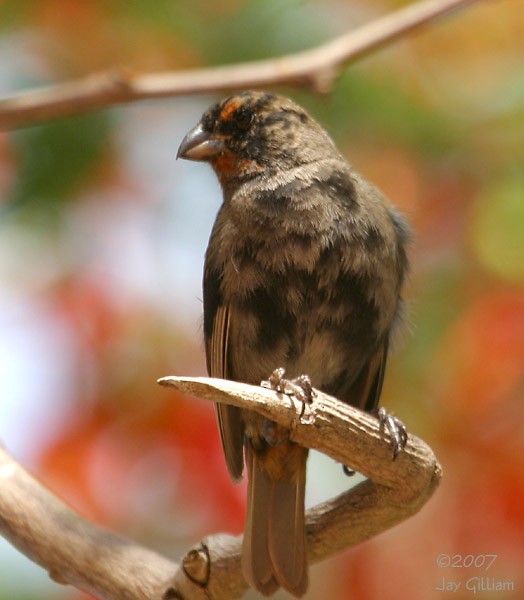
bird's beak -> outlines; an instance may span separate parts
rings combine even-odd
[[[181,158],[198,161],[206,161],[224,151],[225,147],[223,138],[220,138],[209,132],[205,131],[200,123],[186,135],[179,146],[176,159]]]

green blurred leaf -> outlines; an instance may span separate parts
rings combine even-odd
[[[143,28],[151,25],[179,33],[189,37],[201,30],[204,36],[206,24],[199,3],[193,0],[155,0],[155,2],[144,2],[144,0],[126,0],[123,11],[121,5],[116,5],[114,13],[116,22],[129,19],[130,21],[134,20],[133,26]]]
[[[2,30],[11,28],[14,26],[18,26],[28,20],[31,10],[31,2],[24,0],[19,0],[16,2],[0,2],[0,27]]]
[[[119,14],[119,18],[132,18],[142,27],[146,24],[174,31],[183,36],[202,53],[206,64],[213,65],[252,60],[274,56],[307,48],[328,38],[330,34],[328,25],[330,16],[312,3],[301,0],[250,0],[237,4],[230,2],[216,3],[210,8],[210,0],[159,0],[153,4],[139,0],[127,0],[125,15]]]
[[[298,0],[253,0],[244,5],[239,11],[208,23],[205,31],[206,35],[199,40],[201,48],[210,64],[223,64],[272,57],[309,48],[329,38],[330,34],[326,15],[311,4]]]
[[[501,277],[511,281],[524,282],[524,177],[520,173],[508,177],[495,183],[484,190],[473,210],[470,233],[472,245],[477,257],[484,267]]]
[[[9,194],[9,201],[13,207],[31,204],[31,210],[44,211],[56,208],[70,199],[78,186],[88,178],[107,143],[112,123],[107,113],[95,113],[78,117],[60,120],[47,124],[22,130],[14,134],[13,144],[18,160],[18,175],[16,181]]]

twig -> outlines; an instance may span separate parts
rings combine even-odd
[[[241,538],[220,534],[208,537],[187,553],[179,565],[133,542],[116,536],[90,524],[50,493],[0,448],[0,532],[23,553],[46,569],[56,581],[71,584],[102,598],[137,599],[227,600],[240,597],[247,588],[240,569]],[[410,435],[406,448],[394,463],[391,459],[391,448],[381,432],[376,419],[317,391],[313,404],[308,407],[303,418],[299,421],[300,404],[290,407],[291,398],[266,389],[217,379],[167,377],[158,382],[205,399],[224,402],[254,410],[291,429],[291,437],[297,442],[324,452],[341,462],[355,468],[370,478],[347,492],[307,511],[308,560],[314,563],[368,538],[415,514],[435,491],[441,475],[440,466],[430,448],[419,439]]]
[[[170,97],[286,84],[294,86],[311,87],[316,90],[327,91],[331,88],[341,66],[394,40],[444,15],[473,3],[479,0],[424,0],[408,6],[312,49],[272,59],[249,62],[225,66],[184,71],[141,75],[134,75],[124,69],[115,69],[75,81],[25,93],[0,101],[0,129],[11,129],[114,105],[148,99]]]

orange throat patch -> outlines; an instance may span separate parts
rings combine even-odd
[[[213,158],[212,163],[221,183],[223,184],[233,179],[240,177],[244,175],[263,171],[264,168],[255,161],[242,158],[237,154],[228,150],[226,150]]]

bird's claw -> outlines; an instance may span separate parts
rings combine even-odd
[[[381,430],[386,431],[390,439],[390,442],[393,448],[393,460],[395,460],[399,454],[405,447],[408,435],[406,427],[402,421],[387,411],[384,407],[379,407],[377,414]]]
[[[267,380],[263,380],[260,385],[265,388],[281,393],[293,396],[302,403],[302,407],[299,418],[304,415],[306,404],[312,403],[313,397],[313,388],[310,377],[304,374],[297,377],[291,380],[284,378],[285,373],[285,369],[281,367],[273,371]]]
[[[346,465],[342,465],[343,472],[346,476],[351,477],[355,475],[356,473],[356,471],[352,469],[351,469]]]
[[[285,369],[281,367],[274,370],[271,374],[267,380],[262,380],[260,385],[265,388],[270,389],[274,391],[281,392],[285,391],[281,389],[282,383],[288,381],[282,378],[285,373]]]

